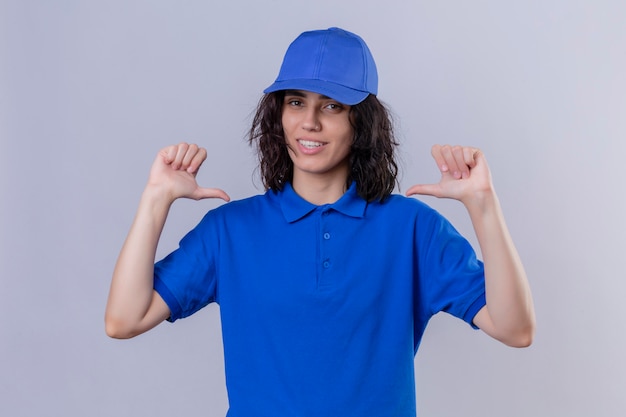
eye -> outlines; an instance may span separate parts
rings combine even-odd
[[[341,104],[337,103],[330,103],[326,105],[326,107],[327,109],[333,111],[340,111],[344,108],[343,107]]]
[[[302,105],[302,104],[301,100],[297,99],[287,99],[286,101],[289,106],[298,107]]]

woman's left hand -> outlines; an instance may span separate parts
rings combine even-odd
[[[490,171],[485,156],[478,148],[462,146],[440,145],[434,145],[430,151],[441,173],[441,180],[436,184],[422,184],[414,185],[405,192],[407,196],[418,194],[434,196],[440,198],[449,198],[458,200],[467,205],[474,199],[493,192],[493,186]]]

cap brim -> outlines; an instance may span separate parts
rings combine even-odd
[[[357,90],[326,81],[311,79],[293,79],[291,80],[277,81],[264,90],[264,94],[284,90],[302,90],[309,91],[327,96],[343,104],[350,105],[354,105],[363,101],[371,93],[363,91]]]

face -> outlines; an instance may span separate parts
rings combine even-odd
[[[290,156],[294,166],[294,182],[309,178],[336,180],[346,182],[349,172],[349,156],[354,132],[349,120],[350,106],[342,104],[326,96],[311,92],[298,90],[294,91],[288,90],[285,95],[282,114],[282,124],[289,151]]]

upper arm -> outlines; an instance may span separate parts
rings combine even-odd
[[[475,325],[484,332],[490,336],[497,339],[495,329],[486,305],[477,312],[472,321],[474,325]]]
[[[170,309],[158,292],[153,290],[150,304],[146,313],[140,321],[136,322],[129,322],[123,318],[114,319],[109,316],[106,321],[106,332],[110,337],[122,339],[132,338],[153,328],[170,317]]]
[[[149,330],[169,318],[171,313],[170,309],[161,296],[157,291],[153,290],[152,300],[149,308],[141,323],[140,330],[139,334]]]
[[[532,331],[524,331],[524,328],[520,331],[502,329],[498,329],[494,324],[493,320],[489,312],[487,305],[483,306],[474,317],[473,322],[476,326],[488,335],[497,340],[511,347],[526,347],[530,345],[532,341]]]

